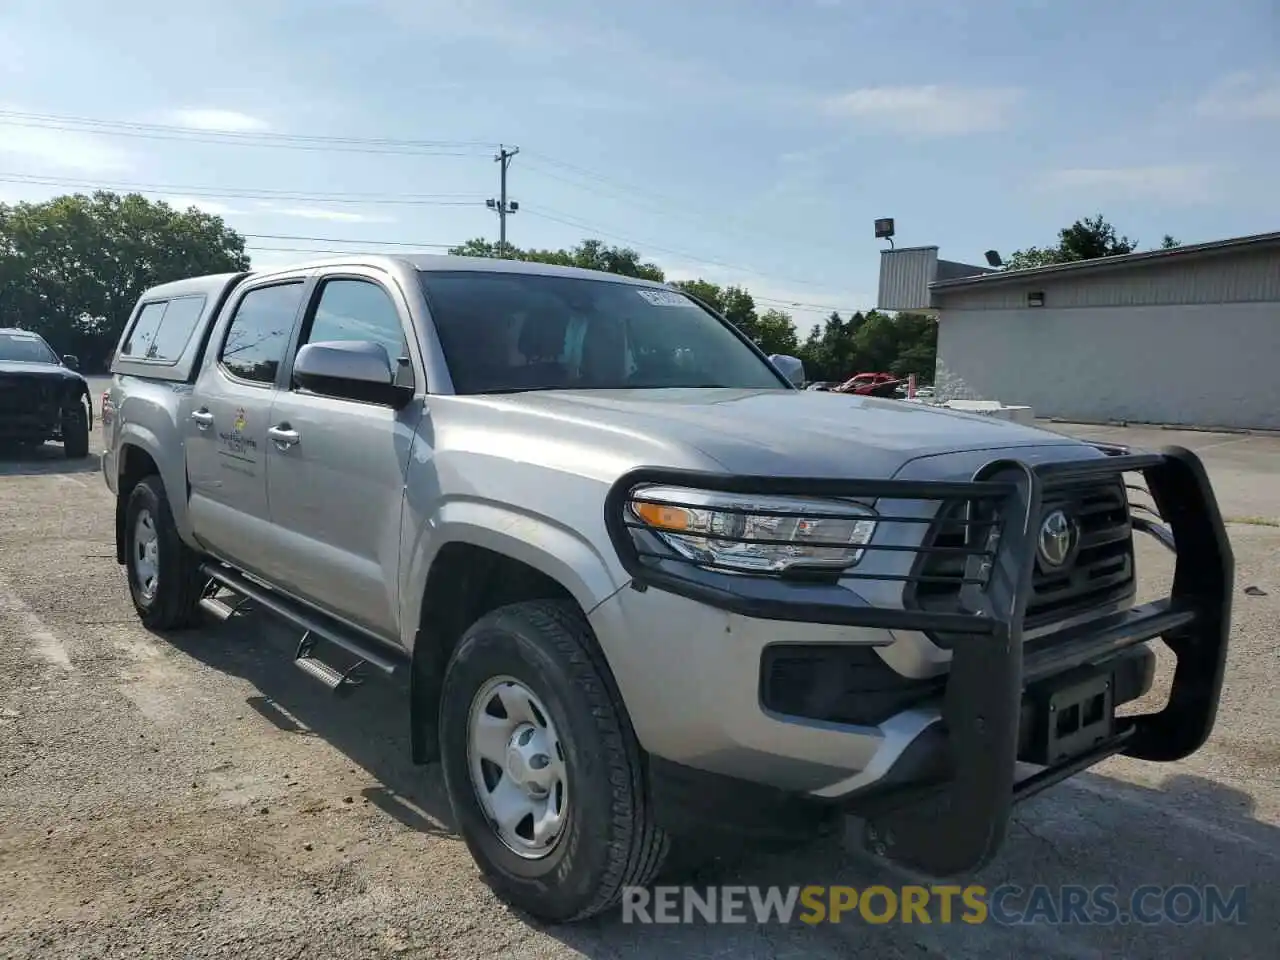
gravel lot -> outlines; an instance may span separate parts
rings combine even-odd
[[[1213,739],[1198,755],[1172,766],[1113,759],[1019,808],[1003,855],[976,879],[984,884],[1189,884],[1249,885],[1246,926],[869,926],[857,920],[837,926],[625,927],[616,916],[570,929],[540,929],[502,907],[480,881],[463,844],[452,834],[436,768],[414,768],[407,760],[405,689],[385,682],[349,700],[335,700],[289,665],[292,636],[254,612],[168,640],[140,629],[114,556],[111,501],[93,459],[70,465],[53,444],[28,459],[0,458],[0,957],[538,957],[988,957],[1038,954],[1055,957],[1273,957],[1280,928],[1280,731],[1276,635],[1280,613],[1280,438],[1059,426],[1053,429],[1147,446],[1177,443],[1200,451],[1210,466],[1237,553],[1235,627],[1226,695]],[[843,844],[728,864],[700,878],[703,883],[910,883],[913,877],[863,856],[851,828]],[[1157,551],[1141,549],[1143,576],[1158,586],[1170,565]]]

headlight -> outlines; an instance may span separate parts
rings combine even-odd
[[[800,497],[751,496],[663,486],[653,486],[634,489],[627,503],[630,524],[650,531],[680,555],[697,562],[749,572],[779,572],[794,567],[846,568],[858,563],[876,528],[874,511],[863,504],[847,500]]]

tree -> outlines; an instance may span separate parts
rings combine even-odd
[[[790,315],[781,310],[771,309],[763,315],[757,314],[754,298],[745,288],[734,286],[723,287],[702,279],[687,281],[675,281],[672,285],[695,297],[722,315],[768,353],[792,353],[799,347]]]
[[[855,356],[854,336],[865,320],[861,313],[856,313],[848,320],[844,320],[839,313],[833,311],[821,326],[815,325],[800,350],[799,356],[805,363],[807,376],[816,380],[843,380],[849,378],[857,364]]]
[[[890,363],[889,371],[900,376],[915,374],[922,383],[932,383],[935,374],[938,324],[935,318],[923,314],[899,313],[895,318],[898,336],[896,358]]]
[[[805,363],[807,376],[814,380],[842,381],[859,372],[889,372],[904,377],[914,373],[922,383],[932,383],[936,362],[937,322],[924,314],[900,313],[894,316],[874,310],[864,314],[857,311],[846,320],[834,311],[823,324],[814,326],[798,354]]]
[[[1093,259],[1130,253],[1137,249],[1138,244],[1127,237],[1118,235],[1116,229],[1099,214],[1093,217],[1075,221],[1072,225],[1059,231],[1058,243],[1052,247],[1031,247],[1011,253],[1004,268],[1012,270]],[[1176,242],[1166,235],[1166,244]]]
[[[776,309],[769,309],[759,316],[756,327],[757,331],[755,342],[768,354],[775,354],[797,355],[799,347],[798,339],[791,316],[786,312]]]
[[[191,208],[183,212],[133,193],[125,196],[100,190],[91,196],[75,194],[39,203],[0,204],[0,326],[19,326],[42,334],[58,352],[77,353],[87,368],[101,367],[106,363],[139,296],[151,286],[186,277],[248,269],[243,237],[226,226],[222,218]]]
[[[653,263],[643,262],[639,253],[632,249],[609,246],[596,239],[584,240],[571,250],[542,250],[518,248],[508,244],[503,251],[498,244],[477,238],[449,250],[450,255],[520,260],[604,271],[621,275],[662,282],[665,278],[663,271]]]

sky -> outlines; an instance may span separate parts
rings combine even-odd
[[[510,167],[509,241],[519,246],[568,247],[589,236],[636,249],[675,279],[699,277],[749,288],[760,306],[791,311],[802,334],[824,314],[875,307],[879,258],[873,220],[895,217],[898,247],[937,244],[943,258],[982,264],[983,251],[1052,244],[1060,227],[1098,212],[1146,249],[1167,234],[1190,243],[1280,229],[1280,0],[950,0],[652,0],[631,4],[562,0],[188,0],[177,3],[83,0],[0,0],[0,201],[34,200],[97,188],[127,189],[216,213],[247,237],[255,268],[280,266],[319,251],[443,249],[476,236],[497,240],[497,216],[484,205],[498,191],[498,144],[520,147]]]

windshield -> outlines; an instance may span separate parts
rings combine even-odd
[[[571,277],[512,273],[423,271],[419,274],[457,393],[464,394],[556,389],[607,389],[721,387],[748,389],[790,389],[789,385],[725,324],[684,294],[674,290]]]
[[[56,355],[41,337],[33,333],[18,331],[0,332],[0,361],[6,361],[40,363],[59,363]]]

